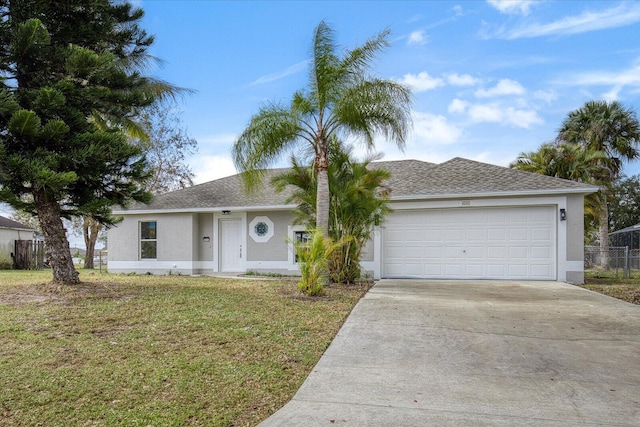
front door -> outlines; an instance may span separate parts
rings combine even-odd
[[[240,227],[241,222],[240,219],[220,219],[219,229],[220,239],[220,272],[236,272],[241,271],[242,251]]]

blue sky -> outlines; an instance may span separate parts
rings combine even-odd
[[[337,42],[344,48],[353,48],[387,27],[391,30],[391,47],[380,55],[374,69],[377,76],[405,82],[414,88],[414,130],[404,153],[382,140],[376,144],[387,160],[413,158],[439,163],[457,156],[507,166],[520,152],[536,150],[540,144],[553,139],[565,115],[592,99],[618,100],[640,114],[640,2],[588,1],[199,1],[138,0],[134,3],[146,10],[142,26],[157,39],[150,52],[165,62],[149,74],[197,92],[181,101],[182,120],[190,135],[199,141],[199,153],[189,160],[198,183],[236,173],[229,153],[234,140],[261,105],[270,102],[288,103],[292,94],[307,84],[308,64],[313,29],[324,19],[335,30]],[[640,161],[625,167],[626,175],[640,174]],[[280,165],[286,165],[288,156],[284,156]]]
[[[157,38],[150,52],[166,62],[151,73],[174,84],[198,91],[181,102],[182,119],[190,135],[199,141],[199,154],[190,160],[198,183],[235,173],[229,153],[234,140],[261,105],[270,102],[288,103],[293,92],[306,86],[312,31],[324,19],[335,31],[338,45],[351,49],[385,28],[391,29],[391,47],[379,56],[374,69],[376,75],[408,83],[414,88],[414,130],[404,153],[382,139],[376,144],[386,160],[414,158],[438,163],[457,156],[507,166],[520,152],[536,150],[540,144],[553,139],[565,115],[592,99],[618,100],[640,114],[640,2],[544,1],[167,1],[142,0],[136,3],[145,10],[144,27]],[[625,167],[627,175],[640,173],[640,162]],[[283,157],[281,165],[286,165],[288,156]]]

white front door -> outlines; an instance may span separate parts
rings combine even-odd
[[[220,272],[237,272],[241,271],[242,261],[241,226],[241,219],[220,219],[219,228],[220,240],[219,238],[220,249]]]

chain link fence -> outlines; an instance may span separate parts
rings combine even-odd
[[[584,255],[585,265],[585,270],[595,270],[615,272],[616,276],[620,275],[624,278],[636,277],[640,276],[640,249],[630,250],[629,247],[610,247],[606,250],[601,250],[601,247],[591,246],[586,246]]]

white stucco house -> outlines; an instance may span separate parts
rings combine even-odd
[[[8,218],[0,216],[0,268],[10,268],[13,264],[13,256],[16,240],[32,240],[36,237],[36,232],[33,228]]]
[[[553,280],[580,283],[584,282],[583,263],[583,200],[585,195],[598,190],[593,186],[459,158],[439,164],[410,160],[379,162],[372,165],[389,170],[393,174],[389,182],[393,211],[377,229],[361,263],[375,278],[491,279],[506,280]],[[245,194],[239,174],[157,196],[150,205],[137,204],[114,212],[125,219],[108,232],[109,271],[116,273],[190,274],[259,271],[295,274],[298,270],[290,244],[304,229],[293,224],[292,206],[285,203],[288,193],[278,194],[268,184],[253,194]],[[282,170],[269,170],[266,182]]]

